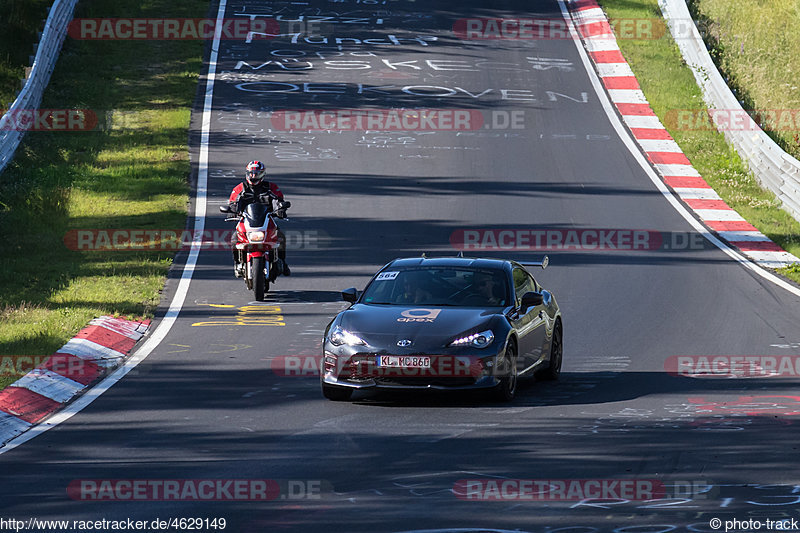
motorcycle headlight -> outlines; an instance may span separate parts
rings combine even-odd
[[[477,348],[484,348],[492,343],[494,339],[494,334],[490,329],[482,332],[468,335],[457,339],[451,342],[449,346],[462,346],[471,345]]]
[[[248,239],[253,242],[263,242],[265,238],[265,232],[261,231],[255,231],[251,232],[248,232]]]
[[[336,326],[330,334],[329,339],[332,344],[336,346],[347,345],[353,346],[358,345],[366,345],[365,341],[356,335],[338,326]]]

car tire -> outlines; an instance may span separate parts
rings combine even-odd
[[[352,395],[353,390],[351,388],[322,384],[322,390],[323,396],[327,399],[333,401],[346,401],[350,399]]]
[[[541,372],[537,377],[543,380],[554,381],[559,379],[563,358],[563,346],[562,342],[563,338],[561,321],[558,321],[555,325],[551,342],[551,347],[548,367]]]
[[[507,375],[503,375],[499,380],[500,381],[494,390],[494,396],[496,400],[503,402],[509,402],[513,400],[516,395],[518,381],[517,358],[517,350],[515,341],[509,340],[505,350],[505,354],[501,365],[509,369]],[[506,373],[504,369],[502,373]]]

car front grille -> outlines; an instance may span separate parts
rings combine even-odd
[[[450,388],[456,388],[474,385],[476,381],[474,378],[462,378],[454,377],[450,378],[410,377],[378,377],[374,380],[379,384],[401,386],[411,386],[415,387],[432,386]]]
[[[466,364],[458,359],[450,356],[432,356],[431,367],[423,369],[411,368],[381,367],[376,364],[376,354],[355,354],[344,364],[339,375],[339,379],[355,382],[361,382],[374,379],[378,383],[391,385],[459,387],[472,385],[482,375],[483,365],[479,360],[473,360],[470,364]]]

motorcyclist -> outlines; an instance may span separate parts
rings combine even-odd
[[[229,198],[229,207],[233,213],[240,215],[249,204],[258,202],[266,204],[271,213],[273,209],[273,199],[278,201],[276,211],[282,219],[286,211],[290,206],[290,202],[284,200],[284,196],[278,185],[265,179],[266,171],[264,164],[256,159],[248,163],[246,167],[245,181],[238,184],[232,191]],[[278,252],[277,271],[286,276],[290,276],[291,272],[286,259],[286,238],[278,227]],[[234,264],[234,272],[237,277],[241,277],[243,272],[242,265],[243,261],[235,245],[237,241],[237,236],[235,231],[232,237],[232,249]]]

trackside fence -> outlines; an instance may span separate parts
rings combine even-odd
[[[0,174],[11,160],[25,133],[24,129],[10,125],[9,121],[15,119],[20,113],[39,109],[44,91],[48,84],[57,60],[78,0],[55,0],[51,8],[35,54],[35,58],[20,93],[0,120]]]
[[[724,116],[720,114],[720,120],[716,120],[717,114],[711,113],[717,127],[745,161],[760,183],[775,193],[782,202],[784,207],[795,219],[800,220],[800,162],[780,148],[743,109],[717,69],[696,26],[692,21],[689,10],[684,0],[659,0],[659,6],[684,59],[691,69],[703,93],[705,102],[709,109],[732,111],[743,118],[744,126],[736,128],[725,127]]]

